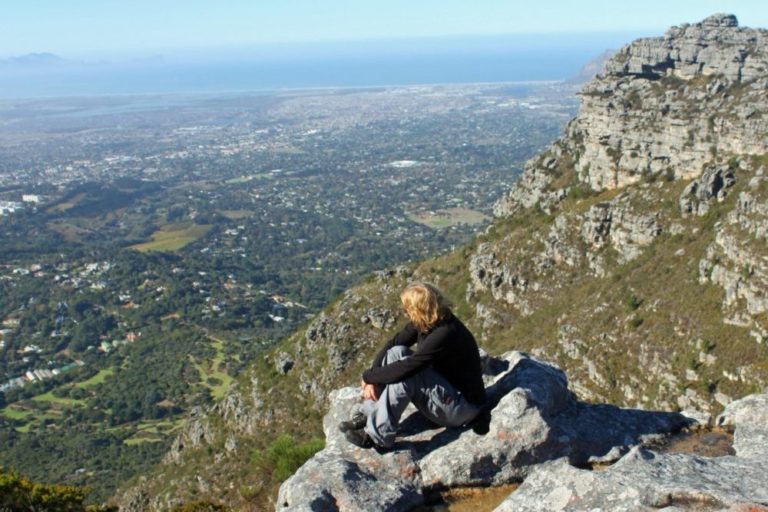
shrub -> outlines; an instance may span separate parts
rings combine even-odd
[[[78,487],[34,482],[14,472],[6,472],[0,468],[0,510],[53,510],[65,512],[80,512],[102,510],[111,510],[102,508],[85,507],[84,502],[86,490]]]
[[[290,435],[284,434],[272,442],[266,449],[254,452],[253,461],[264,470],[270,472],[274,481],[282,482],[289,477],[305,462],[324,447],[324,441],[316,439],[303,443],[297,443]]]
[[[629,311],[634,311],[638,309],[642,303],[642,300],[637,297],[636,295],[632,294],[627,298],[626,302],[626,306]]]
[[[577,184],[570,187],[568,191],[568,197],[575,200],[581,199],[587,196],[587,191],[581,185]]]
[[[225,512],[228,510],[224,506],[206,501],[194,501],[177,506],[172,509],[172,512]]]

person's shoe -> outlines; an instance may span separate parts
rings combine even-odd
[[[491,414],[490,410],[484,408],[475,418],[470,424],[472,429],[476,434],[481,435],[486,435],[489,431],[491,418]]]
[[[376,447],[375,443],[370,437],[362,428],[361,428],[347,431],[346,430],[345,435],[346,439],[352,444],[361,448],[367,449]]]
[[[341,422],[338,427],[341,432],[346,432],[361,429],[366,426],[367,418],[362,412],[358,412],[353,415],[351,419]]]

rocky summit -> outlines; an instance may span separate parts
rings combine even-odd
[[[360,388],[344,388],[332,393],[330,410],[323,421],[327,446],[282,485],[275,511],[360,511],[409,510],[424,503],[431,490],[449,487],[486,486],[524,480],[524,484],[497,508],[497,512],[557,510],[649,510],[675,506],[677,510],[724,510],[762,510],[768,499],[766,490],[768,423],[768,395],[754,395],[731,404],[717,420],[718,425],[735,428],[734,456],[707,458],[689,454],[659,454],[642,447],[667,434],[698,423],[695,419],[676,413],[655,412],[579,402],[568,389],[565,374],[557,368],[518,352],[510,352],[499,358],[484,358],[485,380],[493,410],[489,433],[481,436],[469,429],[437,428],[428,424],[412,407],[403,419],[403,433],[393,451],[381,454],[372,449],[360,449],[346,441],[337,426],[352,415],[360,401]],[[578,468],[616,462],[603,471]]]
[[[768,31],[739,27],[733,15],[714,15],[699,23],[670,28],[664,37],[638,40],[624,47],[606,63],[604,73],[585,85],[581,92],[582,103],[579,115],[568,125],[565,135],[547,152],[530,162],[521,182],[496,207],[496,215],[508,215],[521,208],[540,204],[546,208],[564,197],[568,187],[558,186],[559,170],[572,167],[579,182],[596,191],[617,188],[637,183],[649,176],[664,174],[676,179],[697,177],[720,155],[763,155],[768,148],[765,135],[768,125],[764,112],[768,104],[765,91],[768,86]]]
[[[331,394],[331,408],[324,420],[326,446],[281,487],[276,511],[343,510],[406,510],[422,504],[431,488],[496,485],[524,479],[535,466],[546,461],[563,458],[570,464],[582,465],[592,462],[611,462],[631,448],[662,434],[675,431],[694,422],[681,414],[622,409],[606,405],[593,405],[577,401],[568,389],[566,376],[560,369],[518,352],[510,352],[499,358],[485,357],[485,380],[492,406],[492,417],[488,434],[479,436],[470,429],[434,428],[412,406],[402,421],[403,434],[392,452],[381,455],[372,449],[360,449],[349,443],[338,429],[339,423],[352,415],[360,401],[360,388],[343,388]]]
[[[353,288],[241,375],[219,403],[190,417],[162,466],[120,496],[124,511],[163,510],[201,497],[242,509],[311,510],[408,510],[421,504],[434,489],[523,482],[500,510],[760,510],[768,505],[765,459],[765,396],[768,373],[768,32],[740,26],[732,15],[715,15],[698,23],[671,28],[663,37],[638,40],[620,49],[581,93],[582,108],[558,141],[528,162],[520,181],[496,203],[494,224],[469,244],[441,257],[377,273]],[[398,293],[413,280],[433,281],[455,302],[455,311],[488,354],[485,376],[495,404],[489,434],[480,437],[470,430],[435,429],[408,415],[395,450],[383,455],[350,447],[337,431],[338,422],[350,416],[360,399],[354,385],[380,345],[403,325]],[[653,452],[647,442],[696,420],[702,425],[720,423],[735,428],[735,455],[714,458]],[[284,482],[276,499],[279,478],[262,462],[279,436],[287,432],[298,442],[324,435],[327,446]],[[614,463],[603,471],[589,471],[592,464]]]

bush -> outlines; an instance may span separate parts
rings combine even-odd
[[[56,485],[33,482],[15,472],[6,472],[0,469],[0,510],[54,510],[66,512],[70,511],[75,512],[85,511],[86,509],[83,503],[85,496],[85,489],[71,486]]]
[[[297,443],[290,435],[284,434],[277,438],[264,450],[254,452],[253,461],[264,470],[270,472],[274,481],[282,482],[289,477],[305,462],[324,447],[324,440],[314,439],[305,443]]]
[[[629,296],[626,301],[626,306],[629,312],[634,311],[638,309],[642,303],[642,302],[643,301],[633,294],[633,295]]]
[[[228,510],[224,506],[206,501],[194,501],[177,506],[172,509],[172,512],[225,512]]]
[[[581,185],[577,184],[570,187],[568,191],[568,197],[572,199],[577,200],[585,198],[588,194],[587,190]]]

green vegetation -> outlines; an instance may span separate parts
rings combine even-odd
[[[224,343],[221,339],[210,338],[213,341],[212,346],[216,352],[214,358],[206,365],[196,363],[195,366],[200,373],[202,381],[209,389],[214,400],[218,400],[222,398],[234,379],[224,370],[225,362]]]
[[[0,510],[17,511],[39,511],[74,512],[116,512],[117,507],[103,507],[85,506],[85,500],[86,490],[80,487],[40,483],[32,481],[15,472],[7,472],[0,468]]]
[[[211,229],[212,225],[183,223],[164,226],[152,234],[152,241],[134,245],[130,247],[141,252],[150,251],[162,251],[173,252],[178,251],[187,245],[197,240],[203,236]]]
[[[79,203],[86,197],[86,193],[78,193],[52,206],[47,210],[50,212],[64,212],[73,208]]]
[[[222,505],[210,502],[206,500],[198,500],[173,507],[170,512],[226,512],[228,509]]]
[[[29,415],[33,413],[28,410],[21,409],[16,406],[13,405],[2,408],[0,411],[5,417],[14,420],[26,420]]]
[[[83,400],[68,398],[64,398],[56,396],[50,391],[33,397],[32,396],[32,400],[38,402],[48,402],[60,405],[71,406],[80,405],[85,404]]]
[[[299,442],[289,435],[285,434],[272,441],[265,450],[258,450],[253,453],[252,458],[254,464],[262,471],[269,473],[272,480],[279,483],[287,479],[305,462],[324,447],[324,441],[320,439],[313,439],[304,443]]]
[[[627,298],[626,302],[627,310],[630,312],[634,311],[638,309],[642,303],[642,300],[637,297],[636,295],[632,294]]]
[[[106,379],[114,374],[114,368],[110,367],[101,370],[94,376],[82,382],[76,383],[75,386],[79,388],[85,388],[85,389],[96,386],[103,383]]]

